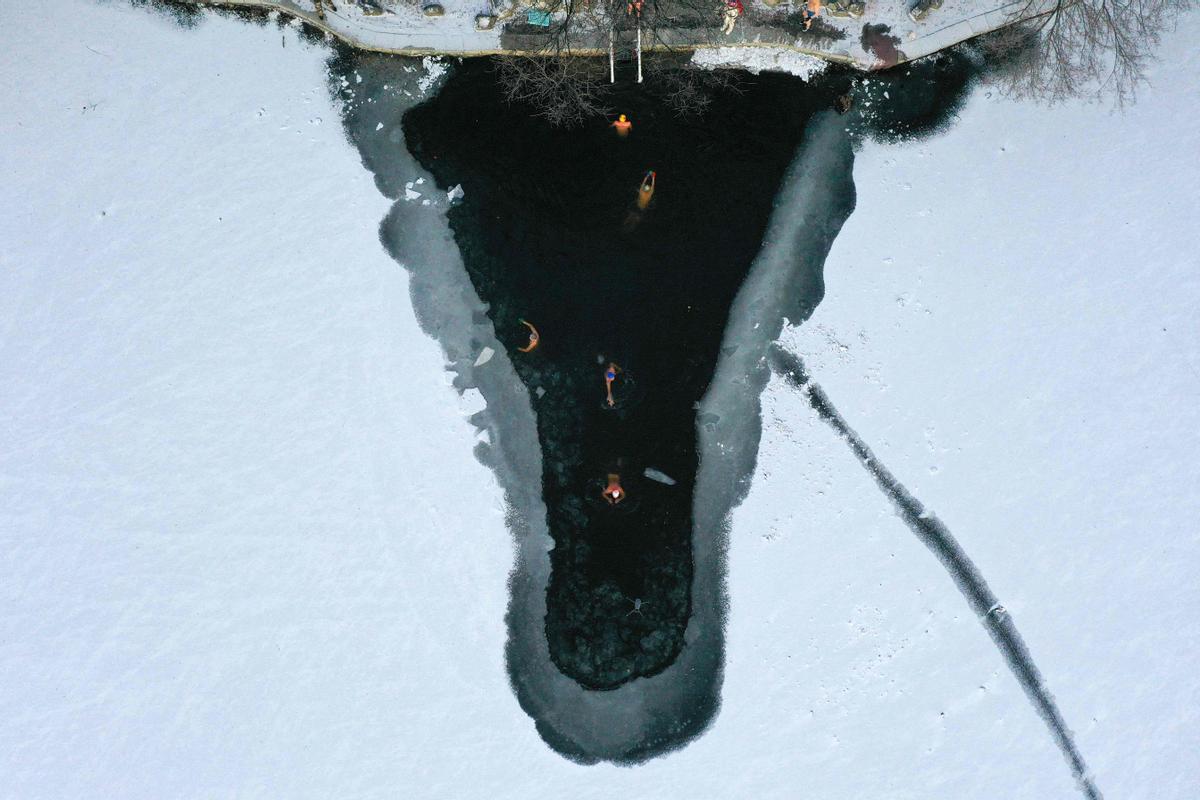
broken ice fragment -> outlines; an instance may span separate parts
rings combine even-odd
[[[672,486],[676,484],[675,480],[661,471],[651,467],[647,467],[643,473],[647,478],[669,486]]]
[[[480,352],[474,363],[475,368],[483,365],[490,361],[493,356],[495,351],[492,348],[485,346]]]
[[[452,202],[462,199],[466,195],[460,183],[447,191],[447,199]]]

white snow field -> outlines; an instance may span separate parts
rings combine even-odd
[[[1188,798],[1200,796],[1200,599],[1194,578],[1200,565],[1200,408],[1200,266],[1194,239],[1200,212],[1200,134],[1186,111],[1198,98],[1197,16],[1192,13],[1166,42],[1137,105],[1120,114],[1075,104],[1048,110],[977,93],[946,135],[898,147],[867,145],[854,164],[858,202],[825,263],[826,297],[810,320],[783,338],[880,460],[950,528],[1012,615],[1100,788],[1108,798]],[[725,715],[751,713],[759,724],[815,745],[810,757],[822,774],[812,797],[1071,797],[1066,765],[985,633],[934,558],[900,522],[865,470],[793,389],[774,377],[764,400],[764,433],[755,488],[734,516],[730,585],[729,660]],[[740,674],[775,701],[753,710],[733,699]]]
[[[50,20],[38,4],[0,3],[0,177],[0,798],[921,798],[1038,799],[1078,796],[1062,757],[966,603],[840,442],[790,387],[771,381],[755,486],[732,520],[724,706],[709,731],[685,749],[635,768],[573,765],[548,749],[514,699],[502,662],[512,545],[494,475],[473,458],[475,406],[451,389],[438,346],[417,328],[403,271],[379,246],[378,225],[389,207],[347,141],[325,87],[324,51],[295,34],[213,17],[192,31],[122,5],[63,0]],[[1190,233],[1197,218],[1196,35],[1196,16],[1165,43],[1154,85],[1125,116],[1073,105],[1049,111],[976,95],[948,134],[919,144],[866,146],[855,167],[859,202],[826,263],[827,296],[810,323],[787,337],[849,421],[891,470],[950,527],[1014,616],[1106,797],[1191,799],[1200,783],[1196,590],[1200,365],[1194,352],[1200,291]]]

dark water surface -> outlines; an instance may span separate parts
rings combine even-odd
[[[533,401],[543,458],[543,492],[554,546],[545,625],[552,660],[563,672],[588,688],[607,688],[664,670],[680,652],[691,606],[693,485],[697,469],[695,408],[711,380],[730,304],[760,246],[778,188],[812,112],[831,103],[832,96],[794,78],[776,75],[745,79],[738,92],[724,92],[701,119],[679,119],[647,92],[628,89],[613,99],[635,124],[631,136],[621,139],[602,119],[582,129],[554,129],[522,107],[505,104],[489,62],[478,61],[460,66],[432,100],[408,112],[403,122],[407,146],[444,188],[462,184],[466,198],[449,211],[449,220],[472,282]],[[613,507],[600,497],[608,474],[618,473],[629,498]],[[635,203],[639,183],[650,169],[657,172],[655,198],[644,212]],[[611,360],[622,368],[614,384],[615,407],[607,406],[603,370]],[[529,342],[522,318],[537,326],[542,342],[531,354],[517,351]],[[674,486],[644,477],[647,468],[671,477]]]
[[[469,198],[446,215],[463,262],[436,281],[468,273],[471,320],[467,326],[452,292],[414,288],[414,304],[449,354],[463,354],[463,338],[449,330],[450,321],[500,338],[521,397],[485,375],[472,376],[500,415],[501,459],[490,459],[514,509],[509,521],[519,546],[510,586],[508,665],[516,695],[548,744],[576,761],[638,762],[681,746],[702,731],[716,713],[723,665],[725,552],[729,512],[748,491],[761,430],[760,395],[769,362],[807,391],[815,410],[845,439],[919,538],[937,555],[985,627],[1062,751],[1083,795],[1100,797],[1071,733],[1016,627],[953,536],[882,467],[795,361],[773,346],[784,320],[804,321],[823,297],[823,261],[854,203],[852,142],[863,134],[896,141],[947,128],[978,74],[977,63],[961,50],[852,83],[857,108],[841,119],[823,107],[852,81],[835,72],[814,86],[774,77],[749,80],[742,92],[723,95],[708,117],[687,124],[659,113],[652,95],[630,91],[617,99],[636,122],[635,138],[619,141],[601,124],[576,134],[548,129],[504,104],[482,64],[460,69],[433,101],[408,113],[404,127],[408,146],[443,187],[462,182]],[[429,248],[402,243],[414,231],[402,202],[395,203],[382,232],[385,245],[414,271],[414,281],[451,265]],[[368,118],[387,115],[348,107],[346,126],[386,194],[398,195],[398,159],[367,134]],[[640,175],[648,167],[664,175],[654,205],[640,215],[630,199]],[[597,500],[603,474],[620,470],[631,499],[615,510]],[[603,404],[599,374],[607,359],[624,365],[614,410]],[[520,319],[536,317],[547,339],[532,355],[517,350],[528,341]],[[675,477],[670,487],[637,477],[646,466]],[[370,102],[395,70],[374,65]],[[536,436],[541,460],[522,458],[520,441]],[[523,421],[522,398],[534,400],[528,423]]]
[[[439,340],[459,388],[479,388],[489,413],[471,418],[500,440],[476,449],[504,486],[517,553],[509,587],[507,666],[516,696],[549,746],[575,761],[636,763],[680,747],[702,732],[717,712],[724,652],[725,558],[729,512],[747,493],[761,431],[760,396],[771,360],[850,446],[915,534],[941,561],[986,628],[1054,738],[1086,798],[1101,797],[1071,734],[1013,621],[952,535],[877,460],[795,358],[773,346],[785,319],[801,323],[822,300],[824,259],[854,205],[852,143],[864,134],[893,141],[939,131],[949,125],[983,67],[969,45],[868,78],[832,70],[811,85],[775,75],[746,79],[739,91],[722,90],[708,114],[685,122],[668,114],[651,87],[621,86],[609,99],[636,122],[633,138],[619,141],[601,121],[574,133],[548,128],[520,106],[506,106],[487,61],[463,63],[432,101],[408,111],[425,91],[430,63],[336,47],[329,63],[330,89],[341,103],[344,129],[384,194],[396,200],[380,228],[383,245],[410,271],[413,304],[423,330]],[[440,202],[406,203],[402,187],[415,170],[414,155],[443,188],[462,183],[467,199],[443,216]],[[619,472],[630,499],[614,509],[599,499],[604,474]],[[649,168],[661,175],[654,203],[642,212],[632,203],[637,184]],[[622,365],[614,409],[603,402],[602,367],[609,359]],[[508,351],[490,371],[471,369],[488,341]],[[528,340],[521,319],[534,320],[545,338],[533,354],[518,351]],[[834,96],[849,91],[858,102],[843,119],[827,110]],[[188,28],[198,17],[169,8],[178,23]],[[643,478],[646,468],[673,477],[666,483]],[[252,12],[247,18],[265,25],[270,17]]]
[[[476,450],[504,488],[516,550],[507,618],[506,662],[515,695],[549,746],[575,761],[638,762],[677,748],[701,733],[717,713],[724,660],[725,566],[729,512],[749,490],[761,427],[759,395],[769,375],[765,356],[785,320],[805,320],[823,296],[823,261],[854,203],[852,142],[862,134],[893,136],[937,128],[950,117],[961,91],[944,92],[935,68],[914,66],[901,75],[856,80],[835,70],[814,85],[783,76],[746,77],[737,91],[722,91],[704,117],[683,120],[664,110],[652,87],[619,86],[610,100],[635,123],[632,137],[619,140],[603,118],[574,132],[549,128],[521,107],[505,105],[487,60],[457,64],[435,96],[414,108],[427,63],[341,49],[331,63],[332,86],[342,99],[344,127],[383,194],[396,199],[380,229],[383,246],[410,271],[413,305],[424,330],[440,342],[459,390],[478,387],[488,406],[471,420],[490,435]],[[614,509],[600,498],[606,475],[617,471],[630,497]],[[641,214],[634,201],[639,182],[649,168],[659,173],[654,202]],[[835,95],[852,85],[860,104],[843,118],[829,111]],[[603,367],[611,360],[621,366],[612,410],[604,401]],[[428,179],[446,189],[462,183],[466,198],[450,208]],[[522,319],[536,323],[543,341],[532,354],[518,351],[529,341]],[[422,200],[405,197],[405,186],[423,175]],[[898,98],[910,80],[914,87],[898,109],[883,94]],[[670,477],[673,486],[645,478],[647,468]],[[484,365],[475,362],[488,347],[501,351]]]

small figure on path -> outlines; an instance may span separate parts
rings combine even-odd
[[[606,501],[611,505],[615,506],[625,499],[625,492],[620,484],[620,476],[616,473],[608,473],[607,478],[608,483],[602,494]],[[640,611],[640,604],[637,609]]]
[[[739,0],[726,0],[723,7],[724,21],[722,31],[726,36],[731,35],[738,18],[744,11],[743,3]]]
[[[821,8],[821,0],[807,0],[806,7],[802,10],[801,15],[802,20],[805,30],[809,30],[814,19],[820,14]]]
[[[523,319],[518,320],[529,329],[528,340],[528,346],[517,348],[520,352],[528,353],[534,350],[540,344],[540,336],[534,325]]]
[[[628,15],[632,15],[639,19],[640,19],[644,5],[643,0],[630,0],[627,4],[626,11]]]
[[[632,122],[628,120],[625,114],[621,114],[616,121],[612,122],[611,125],[619,136],[623,138],[627,136],[631,132],[632,126]]]

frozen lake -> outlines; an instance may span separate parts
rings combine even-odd
[[[855,145],[846,118],[823,111],[780,135],[778,195],[737,204],[749,276],[713,350],[713,330],[648,330],[708,350],[680,379],[691,393],[654,412],[636,437],[620,442],[642,501],[623,521],[658,507],[656,496],[702,498],[682,509],[665,503],[671,525],[692,524],[691,626],[675,663],[606,693],[583,690],[552,663],[544,633],[554,535],[542,483],[559,456],[545,444],[542,385],[563,371],[561,390],[604,434],[608,413],[593,349],[633,351],[621,358],[648,391],[680,360],[642,342],[647,290],[667,315],[719,288],[630,286],[639,308],[601,314],[571,293],[592,291],[582,280],[542,288],[534,313],[552,320],[558,304],[573,333],[546,324],[538,368],[520,361],[520,283],[547,275],[501,275],[517,287],[479,288],[483,261],[461,245],[489,179],[463,172],[463,203],[447,216],[449,165],[427,169],[405,150],[405,113],[440,82],[454,80],[432,63],[349,63],[291,31],[211,18],[192,31],[124,6],[70,4],[54,27],[33,8],[1,9],[9,73],[44,76],[9,85],[0,166],[9,180],[0,224],[0,797],[1007,797],[1079,796],[1062,753],[968,602],[811,395],[760,359],[785,316],[784,346],[804,359],[810,378],[902,488],[937,514],[1018,626],[1094,777],[1107,796],[1188,798],[1200,770],[1189,750],[1198,728],[1189,578],[1198,563],[1194,311],[1200,290],[1183,236],[1197,215],[1196,176],[1171,153],[1195,151],[1197,135],[1171,110],[1194,91],[1195,56],[1181,30],[1139,104],[1124,116],[1072,105],[1051,112],[990,97],[984,86],[954,110],[954,127],[926,140]],[[616,153],[629,164],[588,164],[615,193],[649,160],[694,170],[685,203],[721,176],[685,151]],[[688,438],[657,422],[696,414],[694,456],[651,448]],[[667,174],[644,231],[681,201]],[[435,136],[421,157],[481,156]],[[567,486],[586,483],[598,465],[564,459]],[[632,769],[585,762],[651,755],[704,735]],[[736,245],[694,234],[696,261]],[[881,116],[900,87],[880,84],[869,101]],[[520,250],[501,236],[484,253],[499,260]],[[575,377],[556,358],[587,353]],[[637,394],[614,415],[652,407]]]

